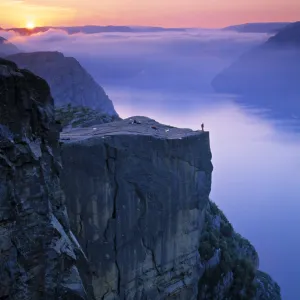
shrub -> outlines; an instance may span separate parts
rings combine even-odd
[[[222,221],[221,225],[221,229],[220,227],[221,233],[221,234],[225,236],[226,237],[232,237],[233,232],[233,228],[231,224],[229,223],[223,223]]]

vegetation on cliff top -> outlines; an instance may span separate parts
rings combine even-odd
[[[70,104],[64,106],[56,107],[55,112],[55,116],[56,120],[60,122],[63,128],[70,127],[70,128],[87,127],[100,124],[107,123],[119,120],[122,120],[116,116],[111,116],[90,108],[81,106],[73,106]]]

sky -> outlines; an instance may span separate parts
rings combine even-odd
[[[88,25],[140,25],[172,27],[198,27],[215,28],[230,25],[251,22],[259,22],[298,21],[300,14],[300,0],[205,0],[97,0],[0,0],[0,26],[5,28],[14,27],[25,27],[27,23],[32,23],[36,26]]]

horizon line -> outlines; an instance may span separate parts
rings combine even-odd
[[[114,24],[106,25],[101,25],[97,24],[93,25],[89,24],[81,25],[57,25],[55,26],[51,25],[37,26],[32,29],[32,30],[42,28],[60,28],[81,27],[131,27],[150,28],[154,28],[175,29],[221,29],[233,26],[239,26],[253,24],[274,24],[291,23],[295,23],[299,21],[281,21],[275,22],[277,21],[268,22],[264,21],[266,22],[250,22],[234,24],[229,25],[220,27],[184,27],[178,26],[174,27],[174,26],[170,27],[155,25],[157,26],[151,25],[112,25]],[[31,30],[25,27],[1,27],[0,25],[0,30],[2,29],[7,30],[20,29]]]

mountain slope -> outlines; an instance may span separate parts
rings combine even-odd
[[[8,42],[5,38],[1,37],[0,38],[0,57],[4,57],[8,55],[14,54],[20,52],[18,48],[14,45],[13,44]]]
[[[270,46],[289,47],[299,47],[298,50],[300,49],[300,21],[288,25],[281,30],[274,36],[269,39],[266,43],[266,45]]]
[[[54,100],[57,107],[69,104],[91,108],[102,112],[109,115],[117,115],[117,114],[111,101],[103,89],[80,64],[75,58],[69,57],[65,57],[62,53],[56,52],[37,52],[33,53],[21,53],[7,57],[8,59],[14,61],[19,67],[28,69],[44,79],[49,83]]]
[[[212,83],[214,89],[218,92],[240,94],[246,95],[267,93],[277,95],[278,93],[286,95],[296,95],[300,93],[300,21],[287,26],[272,37],[264,44],[246,53],[226,69],[216,76]]]

